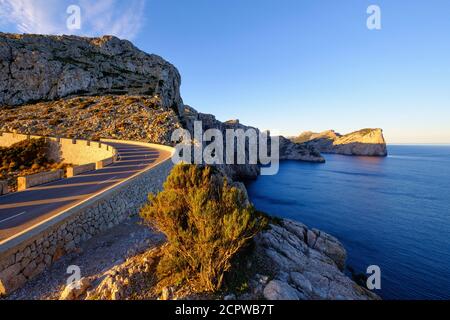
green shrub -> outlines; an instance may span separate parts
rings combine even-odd
[[[208,166],[204,167],[183,164],[175,166],[164,185],[164,190],[156,196],[151,194],[149,198],[149,203],[141,211],[141,216],[151,225],[165,234],[168,241],[166,253],[158,266],[158,274],[162,277],[171,277],[195,282],[197,291],[213,292],[219,290],[223,283],[224,274],[230,270],[232,258],[249,243],[252,238],[266,226],[267,219],[257,214],[253,206],[247,203],[245,194],[239,189],[229,185],[226,179],[214,172],[213,168]]]

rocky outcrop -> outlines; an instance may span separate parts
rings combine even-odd
[[[280,135],[279,139],[280,147],[280,160],[296,160],[309,162],[324,163],[325,160],[315,147],[308,145],[304,143],[295,143],[284,137]]]
[[[182,111],[183,104],[179,91],[181,79],[177,69],[159,56],[147,54],[139,50],[130,42],[111,36],[106,36],[99,38],[88,38],[72,36],[21,35],[0,33],[0,105],[8,105],[13,106],[45,100],[54,100],[69,96],[116,94],[160,96],[164,108]]]
[[[346,257],[346,251],[340,242],[335,238],[319,230],[309,229],[303,224],[288,220],[281,220],[280,224],[272,224],[270,229],[257,236],[256,240],[258,263],[252,267],[257,269],[258,273],[250,282],[251,293],[249,298],[254,298],[260,296],[270,300],[365,300],[380,299],[377,295],[359,286],[343,273]]]
[[[184,125],[191,133],[192,137],[194,137],[194,123],[201,120],[203,132],[210,129],[217,129],[221,131],[225,138],[225,133],[227,129],[241,129],[246,130],[251,128],[258,131],[258,129],[240,124],[239,120],[232,120],[224,122],[218,121],[214,115],[201,113],[189,106],[185,105],[184,113]],[[256,164],[248,164],[248,146],[246,146],[246,152],[247,156],[245,165],[230,165],[226,164],[216,165],[220,170],[233,180],[238,180],[255,179],[260,173],[260,167]]]
[[[241,124],[239,120],[231,120],[224,122],[217,120],[214,115],[200,113],[191,107],[185,105],[184,116],[186,128],[193,133],[194,121],[201,121],[204,131],[211,129],[219,129],[225,137],[225,131],[229,129],[236,130],[241,129],[245,131],[249,129],[253,129],[259,132],[259,129]],[[279,139],[279,160],[295,160],[320,163],[325,161],[318,151],[317,152],[313,146],[308,146],[304,144],[299,144],[291,142],[290,140],[280,136]],[[230,177],[237,180],[248,179],[255,179],[260,173],[259,165],[245,164],[247,165],[219,165],[218,167]],[[248,146],[246,146],[247,162],[248,160]]]
[[[331,130],[320,133],[306,132],[303,133],[299,136],[291,139],[293,142],[304,143],[309,146],[311,146],[323,153],[329,153],[346,155],[367,156],[387,156],[387,151],[386,142],[384,138],[382,129],[363,129],[343,136]]]

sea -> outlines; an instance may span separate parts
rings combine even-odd
[[[270,214],[295,220],[333,235],[345,246],[348,255],[347,264],[354,272],[366,274],[368,266],[379,265],[381,272],[381,289],[374,291],[384,299],[450,299],[450,145],[388,145],[389,156],[385,158],[347,156],[327,154],[325,164],[318,164],[294,161],[282,161],[278,175],[262,176],[247,185],[250,197],[256,208]]]

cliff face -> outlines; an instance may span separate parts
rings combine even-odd
[[[110,36],[106,36],[99,38],[89,38],[69,36],[17,35],[0,33],[0,105],[16,106],[43,100],[53,100],[70,96],[114,94],[122,94],[160,96],[163,107],[181,111],[183,105],[179,90],[181,79],[176,68],[158,56],[146,54],[135,47],[129,42]]]
[[[382,129],[363,129],[358,131],[344,135],[341,135],[331,130],[320,133],[304,132],[299,136],[291,139],[292,141],[305,143],[309,146],[311,146],[324,153],[330,153],[347,155],[370,156],[387,156],[387,148]]]
[[[308,162],[323,163],[325,162],[325,160],[320,153],[315,147],[311,145],[307,145],[306,143],[295,143],[284,137],[280,135],[279,139],[280,147],[280,160],[295,160]]]
[[[185,106],[184,115],[185,124],[188,130],[193,131],[194,121],[201,121],[203,126],[204,131],[214,128],[223,132],[224,136],[227,129],[231,129],[235,130],[240,129],[244,130],[253,129],[259,132],[258,128],[255,128],[241,124],[238,120],[233,120],[222,122],[216,119],[214,115],[200,113],[188,106]],[[325,161],[318,151],[312,146],[308,146],[304,144],[297,144],[290,141],[290,140],[280,136],[279,139],[279,160],[294,160],[321,163]],[[260,173],[259,165],[249,165],[220,165],[221,170],[233,179],[241,180],[246,179],[255,179]],[[248,156],[248,146],[246,146],[246,152]]]

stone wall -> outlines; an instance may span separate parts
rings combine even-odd
[[[67,170],[67,178],[70,178],[81,174],[86,172],[93,171],[96,169],[96,164],[92,163],[90,164],[88,164],[77,166],[68,167]]]
[[[44,184],[62,179],[64,176],[64,171],[60,169],[53,171],[43,172],[36,174],[26,176],[18,177],[17,181],[18,187],[18,191],[22,191],[32,187]]]
[[[112,147],[104,143],[84,140],[80,139],[70,139],[62,138],[46,137],[49,143],[48,157],[52,160],[76,165],[81,165],[95,163],[115,156],[116,150]],[[0,133],[0,147],[9,147],[16,143],[29,139],[37,139],[44,138],[41,136],[29,135],[14,133]]]
[[[73,208],[67,210],[28,231],[24,234],[12,239],[5,243],[0,245],[0,295],[5,295],[23,286],[26,282],[39,274],[60,257],[66,253],[76,249],[79,244],[91,238],[120,223],[129,217],[138,213],[140,208],[146,203],[149,192],[158,192],[162,186],[173,165],[170,158],[165,161],[139,173],[117,186],[112,187],[104,192],[87,200]],[[160,146],[161,150],[168,150],[168,147]]]
[[[59,151],[59,159],[55,159],[55,161],[69,163],[75,165],[81,165],[98,162],[107,159],[112,158],[116,152],[114,148],[106,144],[78,139],[59,139],[59,142],[53,138],[50,140],[54,143],[51,143],[52,147],[55,151],[55,157],[57,157]]]
[[[0,196],[9,193],[9,189],[8,184],[6,180],[0,180]]]
[[[14,144],[25,140],[27,139],[27,135],[18,134],[14,133],[0,133],[0,147],[9,147]]]

